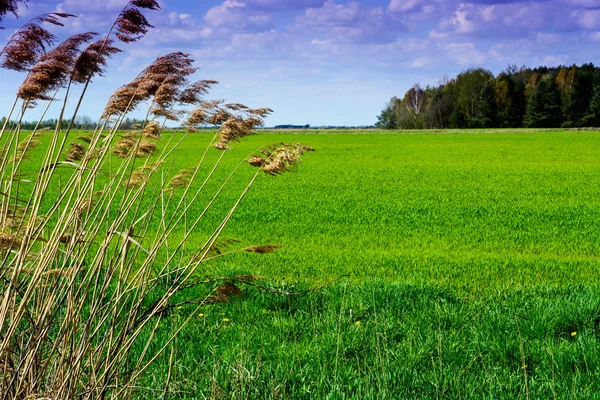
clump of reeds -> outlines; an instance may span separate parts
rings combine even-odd
[[[156,144],[150,141],[146,140],[136,140],[135,136],[129,135],[128,137],[124,137],[116,143],[113,150],[113,154],[120,158],[127,158],[131,153],[135,154],[135,157],[140,158],[148,157],[155,153],[157,149]]]
[[[259,168],[267,174],[276,176],[283,173],[293,171],[297,166],[300,160],[300,157],[307,151],[313,152],[314,148],[299,143],[291,144],[283,144],[267,146],[259,150],[259,154],[252,155],[248,160],[248,163],[253,166]]]
[[[93,138],[91,136],[87,135],[82,135],[77,137],[76,138],[76,139],[86,143],[89,144],[91,143]]]
[[[74,15],[65,13],[49,13],[34,18],[18,30],[9,40],[0,53],[2,57],[0,65],[4,68],[22,72],[29,71],[33,65],[37,63],[39,57],[57,40],[56,36],[43,27],[43,23],[58,26],[63,26],[61,19],[74,17]],[[6,5],[10,3],[17,4],[13,1],[0,3]],[[0,6],[0,16],[2,13],[2,6]]]
[[[6,232],[0,232],[0,250],[16,250],[20,248],[22,241],[16,236],[10,233]]]
[[[17,160],[21,160],[28,157],[29,152],[33,149],[41,144],[40,140],[38,138],[41,134],[38,132],[34,132],[31,134],[18,144],[17,149],[16,157],[13,161]]]
[[[23,163],[28,150],[38,144],[39,129],[19,144],[20,127],[10,130],[0,162],[3,189],[0,198],[0,245],[4,268],[0,268],[0,370],[0,397],[9,399],[128,398],[139,388],[139,378],[174,341],[175,333],[156,346],[155,338],[163,321],[164,311],[173,305],[175,296],[185,296],[186,288],[203,283],[197,279],[200,264],[216,256],[217,240],[262,170],[268,173],[276,159],[286,164],[273,175],[290,170],[306,147],[287,145],[269,147],[270,154],[261,154],[260,168],[211,228],[212,218],[203,218],[220,203],[231,199],[221,195],[235,173],[209,195],[212,199],[201,213],[190,217],[191,211],[214,185],[208,185],[226,153],[221,153],[200,186],[192,184],[200,168],[204,168],[213,145],[227,149],[231,143],[254,133],[271,109],[252,109],[241,104],[203,99],[215,80],[188,81],[196,70],[189,54],[177,52],[159,57],[135,79],[112,94],[95,133],[75,138],[82,143],[67,140],[71,127],[61,130],[63,110],[35,175],[23,180]],[[95,33],[75,35],[46,52],[55,39],[33,25],[11,42],[13,49],[3,55],[4,66],[29,72],[19,91],[22,118],[34,101],[51,103],[63,88],[67,99],[72,84],[84,84],[83,97],[92,77],[102,74],[110,56],[121,50],[113,46],[115,38],[127,43],[140,39],[151,26],[142,11],[159,9],[155,0],[130,0],[105,38],[91,43]],[[147,190],[161,176],[169,175],[163,166],[175,155],[175,148],[156,149],[162,125],[159,120],[179,120],[186,128],[209,123],[219,125],[219,133],[200,156],[196,166],[178,172],[164,187],[182,189],[165,198],[165,190]],[[119,136],[118,127],[129,112],[146,103],[150,104],[145,122],[138,131]],[[211,231],[203,243],[189,243],[190,236],[202,224]],[[263,254],[276,250],[277,245],[247,247],[238,251]],[[228,299],[238,292],[226,283],[216,293]],[[54,13],[37,21],[54,23],[71,15]],[[36,39],[30,53],[19,52],[28,41]],[[9,163],[10,155],[18,155],[19,163]],[[209,302],[208,298],[194,302],[200,307]],[[32,186],[25,191],[20,186],[25,180]],[[66,152],[68,161],[60,161]]]
[[[268,244],[270,245],[254,246],[245,249],[246,252],[261,254],[264,254],[271,253],[282,247],[280,244]]]
[[[189,184],[197,169],[196,167],[191,167],[193,168],[188,168],[181,170],[171,179],[167,185],[168,188],[183,187],[187,186]]]
[[[143,130],[142,133],[144,137],[157,140],[161,138],[160,129],[160,125],[155,121],[150,121]]]
[[[86,150],[84,146],[82,144],[76,143],[70,143],[70,148],[67,154],[67,159],[70,161],[79,161],[83,159],[85,155]]]
[[[50,93],[65,85],[68,81],[78,56],[81,45],[91,40],[96,34],[91,32],[71,36],[55,48],[40,56],[38,61],[30,70],[29,74],[19,89],[18,96],[22,99],[30,101],[51,99]]]

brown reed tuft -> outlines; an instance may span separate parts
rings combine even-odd
[[[232,116],[221,124],[219,131],[219,140],[217,149],[223,150],[228,148],[229,144],[234,141],[238,141],[243,138],[248,136],[254,134],[254,129],[263,126],[264,122],[262,118],[254,116],[248,117],[244,117],[237,115],[239,116]]]
[[[0,53],[2,57],[0,65],[3,68],[24,72],[28,71],[31,67],[37,63],[39,57],[46,52],[46,48],[51,46],[56,41],[57,37],[41,26],[44,22],[53,25],[63,26],[61,19],[74,17],[74,15],[65,13],[49,13],[37,17],[28,22],[13,35]]]
[[[26,159],[28,155],[29,151],[38,146],[41,142],[37,139],[40,135],[39,133],[35,132],[28,136],[22,141],[17,145],[17,151],[16,158],[12,161]]]
[[[201,108],[196,108],[190,112],[185,122],[188,131],[193,130],[197,126],[206,123],[209,116],[205,109]]]
[[[204,95],[206,95],[211,87],[219,83],[218,81],[212,80],[201,80],[191,84],[181,92],[178,101],[180,104],[191,105],[195,105],[201,103]]]
[[[266,159],[260,156],[256,156],[255,154],[255,156],[251,156],[248,161],[249,165],[256,167],[261,167],[266,163]]]
[[[0,232],[0,250],[15,250],[20,248],[21,244],[21,240],[13,234],[5,232]]]
[[[140,10],[141,9],[157,10],[161,8],[156,0],[132,0],[127,5],[117,19],[115,25],[117,30],[116,35],[118,39],[126,43],[131,43],[137,41],[147,33],[149,28],[153,27],[147,20]]]
[[[124,182],[124,186],[127,188],[133,188],[138,187],[145,183],[147,180],[147,174],[142,171],[137,170],[133,172],[127,182]]]
[[[181,169],[169,182],[167,187],[183,187],[188,185],[194,175],[196,167],[190,167],[192,168]]]
[[[151,112],[155,117],[164,117],[171,120],[178,121],[180,118],[180,112],[174,111],[175,104],[180,102],[180,98],[182,92],[181,88],[187,85],[189,76],[196,72],[196,68],[182,64],[181,68],[175,70],[165,79],[163,81],[156,91],[153,101]]]
[[[282,248],[282,245],[278,244],[268,244],[270,245],[256,246],[250,247],[244,250],[247,252],[260,254],[264,254],[271,253],[278,249]]]
[[[248,163],[253,166],[261,168],[261,170],[270,175],[276,176],[286,172],[293,171],[300,161],[300,157],[307,151],[313,152],[315,150],[311,147],[299,143],[289,144],[280,143],[279,145],[267,146],[260,150],[261,155],[254,155],[249,158]]]
[[[83,135],[76,137],[76,140],[79,140],[89,144],[92,142],[92,137],[87,135]]]
[[[76,143],[70,143],[70,148],[67,154],[67,159],[70,161],[78,161],[82,160],[85,155],[85,148],[82,144]]]
[[[127,139],[136,140],[140,138],[141,136],[140,132],[138,131],[130,131],[132,132],[128,132],[122,135],[122,137]]]
[[[135,157],[140,158],[148,157],[152,155],[156,150],[156,146],[154,143],[147,140],[142,140],[137,143],[137,141],[126,138],[123,138],[117,142],[113,150],[113,154],[120,158],[125,158],[130,155],[132,151],[136,150]]]
[[[111,96],[103,114],[103,118],[107,118],[134,109],[142,102],[150,99],[158,93],[161,97],[159,106],[163,107],[169,107],[170,98],[167,93],[167,89],[163,89],[162,95],[159,91],[162,87],[168,87],[175,82],[186,82],[186,77],[197,69],[191,67],[194,62],[190,55],[180,52],[174,52],[158,58],[139,75],[136,79],[120,88]]]
[[[208,118],[207,122],[212,125],[221,125],[223,124],[234,116],[229,112],[223,109],[218,109]]]
[[[142,133],[144,137],[152,139],[157,139],[155,140],[161,139],[160,129],[160,125],[155,121],[150,121],[143,130]]]
[[[134,147],[136,142],[130,139],[125,138],[120,140],[115,144],[115,148],[113,150],[113,154],[120,158],[126,158],[130,152],[130,150]]]
[[[0,1],[0,20],[1,22],[5,14],[12,13],[15,17],[19,17],[18,11],[18,7],[19,3],[27,4],[27,0],[2,0],[4,1]]]
[[[138,148],[136,152],[136,157],[140,158],[147,157],[151,156],[156,150],[157,149],[156,144],[150,141],[145,140],[141,140],[138,146]]]
[[[115,42],[109,38],[102,39],[90,44],[79,56],[75,62],[72,73],[71,78],[74,82],[80,83],[84,83],[89,79],[95,75],[103,76],[104,71],[108,60],[115,54],[116,54],[122,51],[120,49],[112,45]]]
[[[232,103],[228,104],[225,104],[224,107],[230,110],[235,111],[243,111],[248,110],[248,107],[242,104],[236,103]]]
[[[91,40],[97,34],[92,32],[74,35],[67,39],[58,46],[47,53],[39,57],[39,62],[33,66],[29,74],[19,89],[18,96],[25,100],[50,100],[51,98],[48,93],[65,85],[69,78],[81,45]]]

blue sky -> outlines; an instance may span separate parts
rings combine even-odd
[[[177,50],[193,53],[200,69],[197,78],[221,81],[208,97],[243,103],[253,107],[272,107],[275,111],[266,124],[357,125],[374,124],[377,115],[392,95],[400,96],[415,83],[434,85],[444,76],[452,77],[468,67],[485,67],[497,73],[512,64],[532,66],[598,62],[600,54],[600,0],[533,0],[529,1],[475,0],[468,2],[457,0],[220,0],[195,1],[172,0],[160,2],[163,10],[145,13],[155,28],[139,43],[121,46],[125,52],[112,60],[106,77],[97,79],[83,105],[82,114],[97,118],[110,94],[133,77],[158,55]],[[8,16],[1,24],[7,28],[0,35],[4,42],[19,25],[35,15],[56,10],[78,14],[65,28],[52,30],[61,37],[83,31],[105,32],[127,0],[64,0],[59,1],[31,1],[18,20]],[[0,108],[8,110],[23,76],[14,72],[1,71]]]

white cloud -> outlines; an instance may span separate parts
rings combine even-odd
[[[338,4],[333,0],[327,0],[322,8],[309,8],[300,16],[296,18],[295,31],[300,32],[317,32],[329,39],[334,39],[338,42],[352,43],[373,42],[387,42],[396,40],[397,36],[407,30],[405,24],[388,11],[378,7],[368,7],[356,1]]]
[[[204,17],[204,21],[209,27],[219,29],[244,30],[264,30],[270,28],[272,16],[268,14],[256,12],[249,9],[245,3],[235,0],[225,0],[221,5],[215,6],[208,10]]]
[[[392,12],[405,12],[409,11],[414,10],[421,5],[422,1],[420,0],[391,0],[390,5],[389,3],[388,9]]]
[[[323,40],[315,39],[311,41],[312,46],[313,45],[316,45],[321,46],[328,45],[332,44],[332,39]]]
[[[442,43],[437,45],[441,50],[445,51],[448,57],[459,65],[464,66],[477,65],[482,64],[485,60],[485,55],[479,51],[473,43],[468,42],[466,43]]]

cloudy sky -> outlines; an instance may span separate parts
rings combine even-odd
[[[598,62],[600,54],[600,0],[474,0],[467,2],[451,0],[162,0],[162,11],[146,12],[148,18],[155,28],[139,43],[122,47],[125,53],[111,61],[108,75],[95,81],[91,97],[87,96],[82,113],[97,119],[110,93],[133,77],[158,55],[180,50],[193,54],[200,68],[197,78],[220,80],[220,84],[209,97],[244,103],[253,107],[269,106],[276,111],[267,124],[356,125],[374,124],[377,115],[391,96],[400,96],[415,83],[434,85],[444,76],[453,77],[463,69],[482,66],[498,73],[509,64],[532,66]],[[80,31],[106,31],[127,0],[64,0],[58,1],[31,1],[18,20],[8,17],[1,24],[7,28],[0,35],[4,43],[19,24],[36,15],[55,10],[70,12],[79,16],[62,29],[53,31],[62,37]],[[23,76],[1,70],[0,106],[7,111]]]

